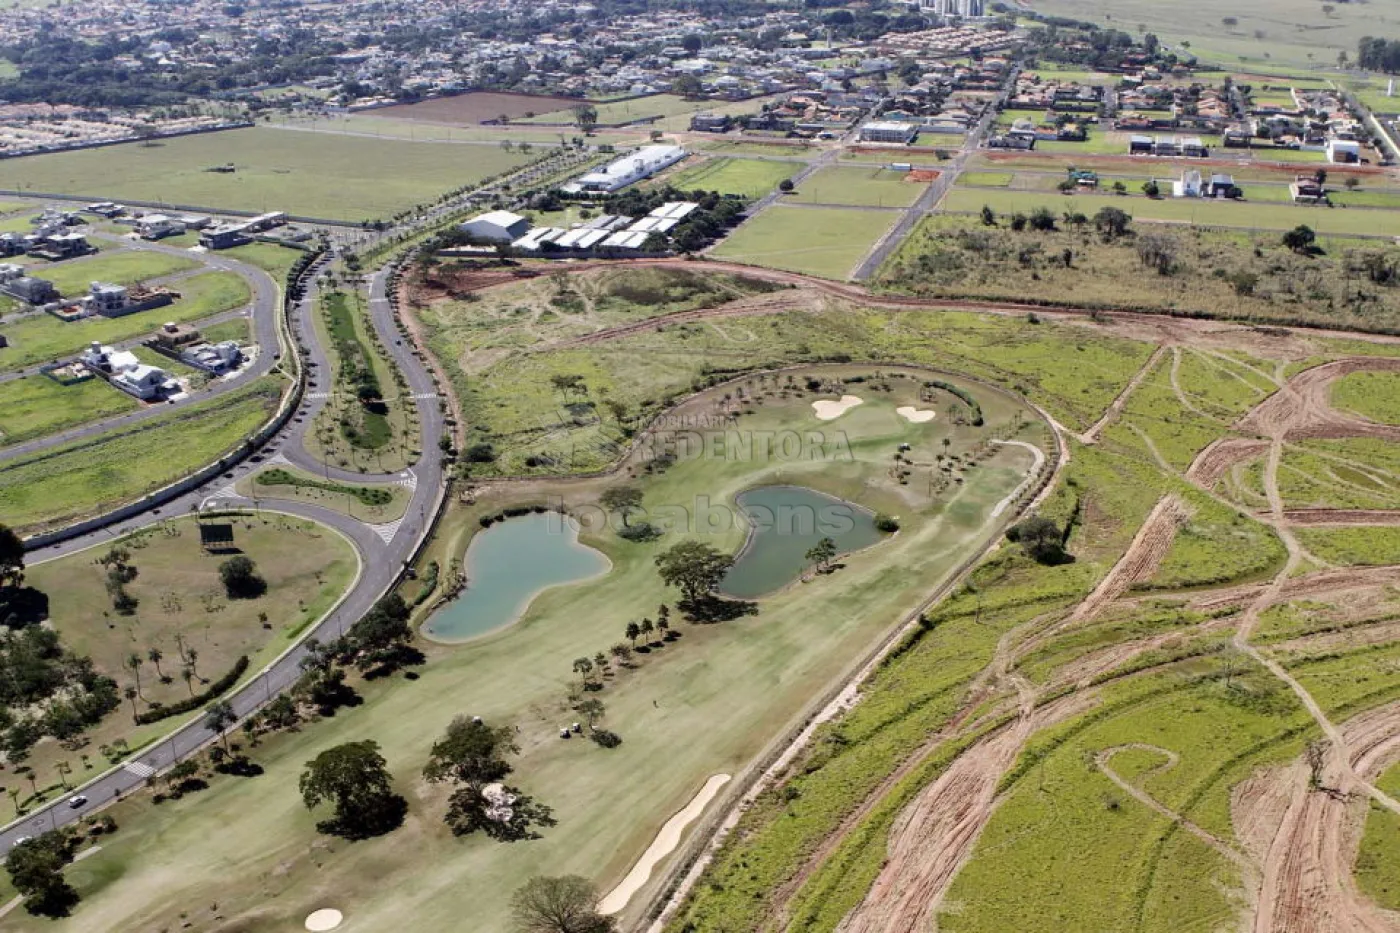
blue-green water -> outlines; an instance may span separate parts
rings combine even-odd
[[[805,555],[821,538],[830,537],[842,555],[876,544],[883,537],[875,527],[873,513],[852,503],[802,487],[784,485],[760,487],[743,492],[736,497],[736,502],[748,521],[751,532],[733,567],[719,587],[720,594],[745,599],[754,598],[777,590],[799,578],[812,565]]]
[[[611,563],[602,553],[579,542],[576,528],[556,512],[509,518],[479,532],[471,542],[464,560],[467,587],[459,596],[435,612],[422,629],[429,636],[440,641],[460,641],[495,631],[520,619],[535,596],[548,587],[576,582],[599,576],[608,571]]]

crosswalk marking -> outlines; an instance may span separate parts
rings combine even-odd
[[[133,761],[127,763],[123,766],[124,770],[144,779],[150,777],[156,772],[155,768],[142,762],[137,761]]]
[[[371,530],[387,544],[391,543],[397,533],[404,518],[401,518],[394,521],[382,524],[378,524],[370,525]]]

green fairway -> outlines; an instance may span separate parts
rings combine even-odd
[[[707,159],[685,167],[679,172],[666,178],[666,182],[684,191],[701,190],[738,195],[749,198],[758,198],[773,191],[781,181],[790,177],[799,166],[787,163],[738,158],[721,157]]]
[[[133,397],[97,378],[65,387],[46,376],[34,375],[0,384],[0,446],[6,446],[49,434],[65,428],[137,409],[140,405]]]
[[[184,258],[151,251],[121,250],[86,259],[73,260],[34,269],[34,274],[51,281],[63,296],[72,298],[88,292],[89,284],[94,281],[128,285],[197,268],[201,265],[194,258]]]
[[[451,190],[528,162],[537,157],[490,146],[464,146],[300,132],[269,127],[259,127],[162,140],[151,148],[137,143],[23,158],[6,164],[8,183],[33,190],[98,197],[140,199],[215,208],[274,211],[352,221],[385,217]],[[212,172],[207,169],[232,163],[233,173]]]
[[[276,408],[284,385],[280,379],[269,376],[229,396],[193,405],[164,417],[67,444],[52,450],[0,463],[0,511],[10,525],[22,531],[33,531],[66,523],[116,506],[165,485],[217,459],[253,433]]]
[[[1069,196],[1009,191],[971,190],[955,188],[941,201],[940,208],[948,212],[977,213],[985,203],[999,213],[1029,212],[1043,205],[1058,214],[1067,210],[1077,210],[1092,215],[1102,207],[1111,206],[1123,209],[1136,219],[1183,222],[1195,225],[1267,230],[1287,230],[1304,223],[1319,233],[1387,236],[1400,229],[1400,212],[1377,210],[1318,209],[1314,207],[1248,203],[1241,204],[1194,199],[1149,199],[1140,195],[1116,196],[1109,194]]]
[[[884,169],[873,169],[850,166],[834,166],[821,169],[801,182],[794,193],[785,199],[800,203],[821,204],[845,206],[906,207],[914,202],[924,190],[926,184],[910,182],[908,173]]]
[[[744,224],[711,252],[715,258],[728,259],[837,279],[846,279],[895,219],[890,213],[836,208],[799,208],[777,205]]]
[[[246,282],[237,274],[229,272],[209,272],[183,280],[175,286],[182,297],[170,305],[117,318],[94,316],[75,322],[65,322],[47,314],[32,315],[2,328],[11,345],[0,350],[0,371],[7,371],[75,354],[87,347],[90,342],[113,343],[155,331],[162,323],[194,321],[244,305],[252,296]]]
[[[625,639],[621,625],[675,598],[659,581],[652,561],[662,547],[692,535],[682,528],[656,544],[628,544],[611,531],[583,536],[613,562],[605,577],[538,594],[520,622],[498,633],[453,649],[433,648],[416,681],[356,683],[365,704],[266,743],[254,754],[267,773],[253,781],[217,781],[197,798],[151,809],[140,794],[114,812],[124,831],[68,873],[85,898],[70,920],[48,924],[54,930],[166,926],[190,903],[216,902],[225,918],[252,917],[281,926],[295,925],[333,888],[336,906],[368,930],[395,923],[416,929],[450,928],[467,911],[478,930],[506,929],[511,891],[530,874],[583,873],[606,887],[621,877],[663,822],[715,773],[734,773],[862,651],[916,604],[962,556],[987,540],[989,509],[1015,486],[1031,459],[1022,449],[1001,451],[966,471],[964,484],[931,498],[925,483],[905,493],[887,474],[888,453],[905,442],[920,459],[949,448],[959,456],[995,431],[1011,431],[1020,406],[996,393],[974,388],[987,419],[985,427],[909,423],[895,414],[895,405],[918,401],[919,378],[899,378],[886,369],[891,391],[867,390],[866,410],[829,424],[850,440],[851,458],[831,463],[733,459],[685,459],[664,473],[638,478],[648,503],[690,503],[698,493],[720,504],[757,482],[796,482],[876,508],[900,508],[901,533],[845,559],[843,568],[763,600],[758,615],[712,625],[689,625],[672,616],[681,638],[649,650],[605,680],[606,725],[624,737],[621,747],[605,751],[586,741],[560,741],[557,722],[568,715],[569,661]],[[349,738],[375,737],[403,789],[415,784],[431,745],[452,717],[466,712],[520,728],[515,781],[553,809],[558,823],[529,844],[503,845],[478,837],[454,838],[441,823],[441,792],[413,795],[408,823],[390,836],[354,845],[318,837],[296,791],[296,775],[309,755]],[[750,379],[747,390],[763,401],[736,423],[736,430],[823,429],[806,394],[779,399],[777,384]],[[536,485],[516,490],[501,486],[473,507],[453,509],[444,534],[461,542],[483,514],[548,490]],[[571,505],[593,502],[602,482],[557,486]],[[699,538],[731,552],[744,540],[741,526]],[[710,410],[718,391],[678,412],[692,416]],[[817,370],[827,378],[871,373],[871,369]],[[33,919],[15,913],[19,930],[32,929]],[[212,827],[220,827],[218,847],[206,844]],[[639,895],[628,908],[630,921],[643,904]]]

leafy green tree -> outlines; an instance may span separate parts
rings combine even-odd
[[[384,834],[400,826],[407,811],[406,801],[392,790],[391,779],[377,742],[370,740],[346,743],[327,749],[307,764],[300,778],[299,787],[305,807],[313,810],[323,802],[331,802],[335,808],[334,818],[317,823],[318,832],[354,839],[361,839]]]
[[[580,876],[548,877],[536,876],[525,883],[512,897],[512,917],[514,933],[611,933],[616,929],[613,920],[597,913],[598,894],[590,882]]]
[[[1027,555],[1039,563],[1052,566],[1073,562],[1073,557],[1064,550],[1064,533],[1052,520],[1039,516],[1035,516],[1024,520],[1008,529],[1006,536],[1009,540],[1020,544]]]
[[[227,731],[237,720],[237,716],[232,707],[231,703],[226,700],[220,700],[211,704],[206,710],[202,721],[205,729],[213,733],[220,738],[226,752],[228,749]]]
[[[630,526],[630,513],[642,507],[644,497],[642,490],[634,486],[623,485],[611,487],[604,491],[599,499],[600,504],[607,510],[621,515],[624,526]]]
[[[641,634],[641,628],[637,622],[633,621],[628,621],[625,631],[625,635],[629,640],[635,650],[636,640]]]
[[[550,808],[535,801],[518,788],[505,786],[499,782],[513,770],[505,755],[519,752],[508,727],[492,728],[479,719],[457,717],[449,726],[446,737],[434,745],[423,775],[429,782],[455,784],[456,788],[449,798],[445,821],[455,835],[467,835],[480,831],[499,841],[513,841],[539,837],[534,826],[551,826],[555,824]]]
[[[837,548],[833,539],[829,537],[823,537],[820,541],[807,551],[805,555],[806,560],[815,566],[816,573],[826,573],[830,568],[831,563],[837,553]]]
[[[997,222],[996,214],[989,205],[983,205],[981,209],[981,221],[984,226],[996,226]]]
[[[1120,209],[1113,207],[1104,207],[1095,214],[1093,221],[1096,230],[1107,240],[1114,240],[1126,234],[1132,219],[1130,215]]]
[[[255,562],[245,555],[237,555],[219,565],[218,571],[227,596],[231,599],[253,599],[265,594],[267,587],[266,581],[258,575]]]
[[[80,899],[78,893],[67,882],[63,875],[63,868],[72,861],[76,840],[63,831],[52,831],[14,846],[6,856],[5,865],[14,888],[24,896],[24,906],[29,914],[53,918],[67,917]]]
[[[1311,251],[1316,241],[1316,234],[1308,225],[1300,225],[1284,234],[1283,239],[1283,245],[1296,253],[1304,254]]]
[[[591,660],[585,657],[581,657],[574,660],[572,667],[573,671],[581,676],[582,681],[585,687],[589,685],[593,668],[593,664]]]
[[[451,721],[443,738],[433,745],[423,776],[432,783],[451,781],[464,784],[497,782],[509,775],[513,769],[504,756],[518,753],[519,749],[513,739],[513,731],[509,726],[492,727],[479,719],[458,716]]]
[[[661,578],[666,585],[679,587],[685,599],[693,603],[703,598],[722,581],[734,564],[733,557],[721,553],[711,546],[697,541],[686,541],[674,545],[654,560]]]
[[[0,589],[18,587],[23,584],[25,575],[24,547],[22,539],[11,529],[0,523]]]

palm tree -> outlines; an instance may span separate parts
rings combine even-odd
[[[647,643],[651,641],[650,637],[655,629],[653,622],[650,618],[644,618],[641,624],[640,631]]]
[[[598,669],[600,676],[606,676],[610,665],[607,656],[603,652],[599,651],[593,658],[594,667]]]
[[[590,676],[593,669],[593,664],[587,657],[580,657],[573,662],[573,671],[580,674],[584,685],[587,686],[590,680]]]
[[[31,766],[25,765],[14,769],[15,773],[25,778],[30,782],[31,786],[32,795],[37,796],[37,791],[36,776],[34,770]]]
[[[188,664],[181,667],[181,676],[186,685],[192,698],[194,695],[193,686],[194,674],[192,669]]]
[[[135,680],[135,688],[138,695],[141,695],[140,669],[144,661],[138,653],[132,651],[125,660],[125,664],[133,673]]]
[[[147,658],[155,667],[158,677],[163,682],[165,682],[165,676],[160,667],[160,662],[164,656],[158,647],[151,647],[147,653]]]
[[[18,788],[6,788],[6,793],[9,795],[17,817],[22,813],[19,806],[19,796],[22,791]]]
[[[663,603],[658,607],[658,621],[664,623],[668,623],[669,620],[670,610],[668,605]]]
[[[663,641],[669,637],[669,622],[664,617],[657,620],[656,627]]]
[[[192,672],[196,678],[199,678],[197,667],[197,660],[198,656],[197,651],[193,648],[189,648],[187,654],[188,664]],[[203,678],[200,678],[202,683]]]
[[[641,627],[634,621],[630,621],[627,625],[625,631],[626,636],[631,642],[633,649],[636,645],[636,640],[641,634]]]
[[[137,710],[136,699],[138,694],[136,689],[129,685],[123,691],[124,697],[131,703],[133,714],[133,720],[136,721],[139,715]]]
[[[58,761],[55,766],[58,773],[61,786],[66,791],[70,789],[66,782],[66,775],[72,772],[71,765],[64,761]]]
[[[204,727],[210,731],[216,733],[222,741],[225,752],[229,752],[227,736],[227,729],[237,721],[237,716],[229,702],[225,700],[220,700],[210,705],[206,711],[203,722]]]

